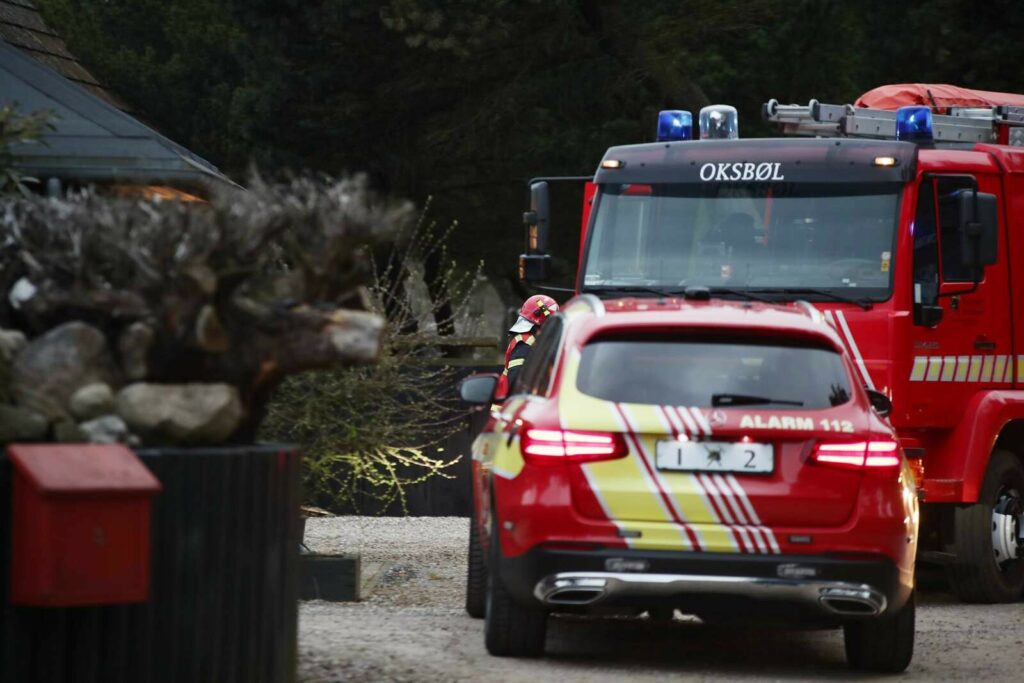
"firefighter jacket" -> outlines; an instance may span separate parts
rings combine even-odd
[[[505,353],[504,369],[500,377],[495,396],[497,401],[503,401],[509,394],[537,336],[532,332],[528,332],[514,335],[510,340]]]

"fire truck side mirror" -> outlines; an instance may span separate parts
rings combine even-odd
[[[551,259],[550,255],[544,254],[521,254],[519,258],[518,272],[520,280],[527,282],[541,282],[547,280],[549,276]]]
[[[550,215],[549,187],[547,182],[539,181],[530,185],[530,210],[524,214],[524,221],[527,227],[527,254],[546,254],[548,250],[550,227],[549,223]]]
[[[885,394],[873,389],[866,388],[866,392],[872,407],[881,417],[888,417],[892,410],[892,402]]]
[[[530,210],[524,213],[523,219],[526,226],[526,253],[519,256],[518,273],[521,280],[527,282],[539,282],[548,279],[550,268],[550,258],[548,254],[550,209],[549,188],[547,181],[538,181],[530,185]]]
[[[961,251],[964,265],[972,269],[975,281],[980,282],[984,276],[984,267],[995,263],[998,258],[998,212],[997,197],[993,194],[974,191],[960,192],[958,200],[959,208],[959,230],[961,238]]]

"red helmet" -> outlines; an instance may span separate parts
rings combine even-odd
[[[559,310],[558,303],[552,298],[546,295],[533,295],[526,300],[520,310],[518,319],[510,331],[518,333],[527,332],[535,326],[541,326],[547,318]]]

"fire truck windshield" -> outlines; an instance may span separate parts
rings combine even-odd
[[[900,187],[893,184],[766,183],[702,184],[602,185],[589,239],[583,277],[583,289],[643,288],[673,290],[689,285],[783,293],[786,289],[816,290],[863,300],[884,300],[890,296]]]

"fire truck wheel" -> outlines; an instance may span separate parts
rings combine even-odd
[[[1024,521],[1024,467],[1015,455],[1007,451],[993,451],[981,488],[977,504],[957,507],[954,512],[953,539],[956,561],[947,567],[948,578],[954,591],[962,601],[978,603],[1004,603],[1019,600],[1024,592],[1024,556],[1021,549],[1021,526]]]
[[[915,599],[912,593],[907,602],[897,613],[875,619],[846,623],[844,627],[844,642],[848,665],[854,670],[888,673],[898,673],[904,671],[912,659],[915,634]]]
[[[526,608],[514,601],[505,589],[496,571],[488,571],[485,616],[485,647],[491,655],[505,657],[538,657],[543,654],[546,637],[547,615],[543,610]],[[500,552],[496,525],[492,526],[491,560],[494,567]]]
[[[476,619],[483,618],[485,613],[486,589],[487,572],[482,550],[475,516],[471,516],[470,524],[465,609],[469,616]]]

